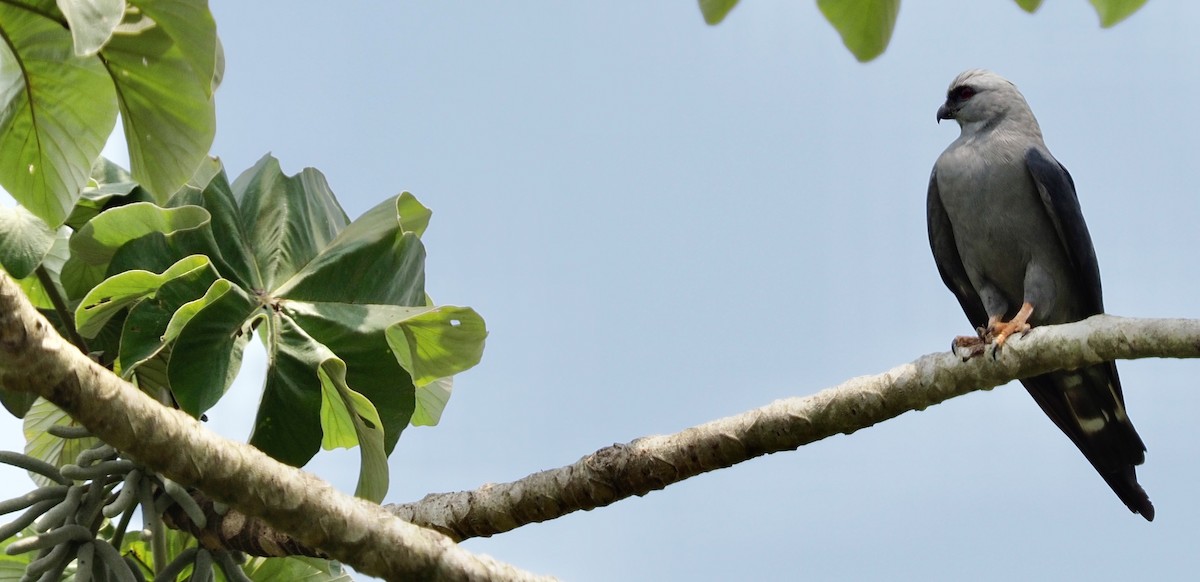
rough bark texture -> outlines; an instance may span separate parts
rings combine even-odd
[[[49,323],[28,303],[21,290],[6,274],[0,273],[0,378],[7,389],[34,392],[56,404],[98,437],[175,481],[192,486],[291,535],[302,544],[319,549],[365,573],[391,580],[494,580],[532,579],[536,577],[486,557],[469,554],[444,535],[395,518],[377,505],[341,493],[314,476],[274,460],[250,446],[217,436],[185,413],[164,407],[94,362],[58,336]]]

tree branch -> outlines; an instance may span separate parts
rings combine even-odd
[[[250,446],[217,436],[185,413],[163,406],[94,362],[65,341],[32,306],[7,274],[0,273],[0,382],[6,389],[33,392],[54,403],[100,438],[174,481],[197,487],[215,498],[290,534],[304,545],[317,548],[365,573],[390,579],[503,580],[532,579],[536,577],[486,557],[470,554],[444,536],[393,517],[377,505],[337,492],[327,483],[296,468],[283,465]]]
[[[1168,319],[1132,319],[1101,315],[1077,323],[1036,328],[1024,337],[1011,339],[995,360],[991,351],[965,362],[949,352],[927,355],[878,375],[858,377],[807,397],[785,399],[751,411],[696,426],[671,435],[647,437],[601,449],[568,466],[540,472],[510,483],[486,485],[473,491],[432,494],[417,502],[388,507],[394,514],[407,521],[442,532],[456,540],[497,534],[531,523],[546,521],[572,512],[605,506],[633,495],[640,496],[694,476],[775,452],[788,451],[835,434],[849,434],[910,411],[918,410],[973,391],[990,389],[1015,379],[1112,360],[1154,357],[1200,358],[1200,320]]]
[[[442,532],[454,540],[492,535],[647,493],[688,478],[774,452],[787,451],[836,434],[848,434],[910,411],[918,410],[976,390],[989,389],[1015,379],[1112,360],[1154,357],[1200,358],[1200,320],[1124,318],[1102,315],[1072,324],[1041,327],[1008,342],[1002,354],[993,359],[991,352],[965,362],[949,352],[927,355],[879,375],[859,377],[807,397],[793,398],[666,436],[653,436],[601,449],[568,466],[536,473],[511,483],[486,485],[474,491],[432,494],[417,502],[389,507],[400,519]],[[56,403],[100,437],[175,480],[195,486],[251,516],[240,526],[226,519],[216,541],[272,549],[271,554],[303,551],[291,541],[325,552],[365,572],[390,577],[402,574],[465,579],[474,576],[524,576],[491,561],[464,553],[445,538],[395,519],[379,518],[379,507],[338,493],[316,477],[271,460],[253,448],[216,437],[184,413],[161,406],[68,346],[27,302],[12,281],[0,273],[0,380],[7,388],[33,391]],[[263,526],[253,518],[261,518],[276,531],[250,535],[240,529]],[[177,454],[180,446],[188,446],[188,455]]]

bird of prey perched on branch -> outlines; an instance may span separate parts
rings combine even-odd
[[[962,134],[938,157],[929,182],[927,208],[929,241],[941,276],[979,334],[955,339],[955,348],[978,356],[989,344],[997,351],[1011,335],[1024,333],[1032,326],[1074,322],[1103,312],[1101,285],[1097,261],[1070,174],[1047,150],[1038,124],[1024,97],[1011,82],[987,70],[969,70],[959,75],[950,86],[945,103],[937,110],[937,120],[955,119]],[[1110,362],[1071,371],[1055,372],[1021,380],[1040,407],[1075,444],[1129,509],[1152,521],[1155,509],[1136,479],[1135,467],[1144,461],[1145,447],[1126,413],[1116,365]]]

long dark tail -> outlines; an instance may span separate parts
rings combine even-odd
[[[1074,443],[1128,508],[1149,521],[1153,521],[1154,509],[1146,492],[1137,482],[1135,466],[1144,463],[1146,447],[1126,414],[1121,387],[1115,364],[1107,363],[1068,372],[1057,372],[1021,380],[1023,384],[1042,409]]]

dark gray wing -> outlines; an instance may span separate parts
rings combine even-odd
[[[1154,509],[1145,491],[1137,482],[1134,466],[1144,462],[1145,446],[1124,412],[1124,400],[1118,372],[1113,361],[1068,372],[1059,372],[1023,379],[1022,383],[1047,415],[1076,445],[1130,510],[1150,520],[1154,518]],[[1074,299],[1090,314],[1103,313],[1102,291],[1098,265],[1092,241],[1083,218],[1073,181],[1068,171],[1048,153],[1038,148],[1030,148],[1026,153],[1026,164],[1059,239],[1071,262],[1080,296]]]
[[[1035,147],[1027,150],[1025,158],[1027,166],[1051,220],[1074,268],[1077,286],[1084,296],[1076,299],[1082,300],[1090,315],[1103,312],[1102,291],[1098,265],[1092,241],[1082,214],[1073,180],[1067,170],[1048,153]]]
[[[942,203],[937,184],[936,165],[930,177],[927,200],[927,222],[929,241],[939,273],[943,281],[956,297],[972,325],[977,328],[986,325],[987,319],[986,311],[981,299],[969,280],[956,244],[951,223]]]

